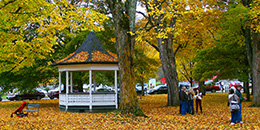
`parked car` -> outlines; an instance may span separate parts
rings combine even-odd
[[[95,91],[99,92],[114,92],[114,90],[106,88],[100,88]]]
[[[142,93],[142,86],[136,86],[136,89],[137,95],[141,95]],[[148,87],[146,86],[144,86],[144,93],[146,93],[148,89]]]
[[[6,96],[6,99],[11,100],[9,101],[20,100],[29,99],[30,100],[34,99],[39,100],[43,98],[44,96],[45,98],[45,94],[42,92],[40,92],[34,89],[35,90],[33,90],[30,92],[21,93],[19,92],[15,93],[11,93]]]
[[[230,81],[229,87],[239,87],[237,86],[242,85],[243,87],[243,83],[239,81]]]
[[[59,98],[59,87],[56,88],[52,90],[49,90],[48,95],[48,96],[50,99]],[[73,88],[73,93],[78,92],[78,90],[74,89]],[[61,90],[61,93],[65,93],[65,91],[63,90]],[[70,92],[70,89],[69,90]]]
[[[37,91],[42,92],[46,95],[44,96],[47,96],[47,91],[44,90],[40,88],[36,88]]]
[[[55,90],[51,90],[47,93],[49,94],[47,94],[50,99],[59,98],[59,90],[53,89]]]
[[[168,90],[167,85],[158,85],[160,86],[156,86],[155,88],[149,90],[148,93],[149,94],[168,94]]]
[[[214,83],[212,82],[214,81],[207,81],[209,82],[205,82],[206,90],[207,91],[212,91],[210,92],[215,93],[217,91],[221,90],[220,84],[218,82]]]

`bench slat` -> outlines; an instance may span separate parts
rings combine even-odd
[[[27,104],[27,110],[24,111],[27,112],[37,112],[37,114],[38,116],[40,104]]]

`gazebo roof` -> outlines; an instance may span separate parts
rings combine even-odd
[[[53,64],[54,65],[60,65],[79,64],[118,64],[118,58],[116,54],[109,51],[105,49],[104,48],[102,44],[97,37],[94,32],[91,31],[86,39],[80,47],[74,52],[70,54],[66,57],[60,60]]]

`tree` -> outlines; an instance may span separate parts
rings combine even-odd
[[[120,76],[120,103],[119,108],[122,114],[132,113],[133,114],[138,116],[142,116],[144,115],[139,105],[137,100],[137,96],[135,86],[134,68],[133,64],[134,48],[135,40],[134,36],[131,35],[130,32],[135,32],[135,21],[136,5],[137,1],[135,0],[126,0],[125,2],[116,0],[108,0],[104,2],[106,2],[111,12],[115,27],[115,33],[117,46],[117,50],[119,58]]]
[[[212,4],[206,1],[202,2],[194,1],[174,1],[168,0],[150,1],[144,0],[143,4],[147,11],[147,15],[141,12],[146,20],[145,26],[136,33],[138,42],[146,42],[150,40],[154,37],[157,41],[157,45],[155,44],[151,44],[159,53],[162,65],[162,69],[164,73],[166,80],[168,88],[168,101],[167,106],[175,106],[179,104],[179,95],[178,78],[177,69],[176,58],[181,49],[183,49],[188,46],[194,46],[192,47],[203,45],[202,39],[205,41],[209,42],[209,35],[211,35],[209,29],[211,20],[205,23],[200,22],[210,17],[214,17],[212,11],[205,12],[204,9],[217,8],[213,6],[205,6]],[[200,33],[202,31],[207,35],[203,36]],[[188,6],[191,9],[187,9]],[[195,39],[199,39],[196,41]]]
[[[56,75],[54,69],[50,67],[50,64],[64,55],[59,52],[63,52],[65,46],[77,33],[81,31],[93,29],[98,31],[102,30],[102,22],[108,17],[89,8],[84,7],[80,7],[72,1],[68,2],[67,0],[55,1],[52,0],[48,1],[39,1],[31,0],[27,1],[19,0],[14,0],[10,1],[0,1],[0,12],[1,16],[0,18],[1,52],[0,50],[1,66],[0,72],[2,85],[7,86],[6,90],[13,87],[18,87],[25,90],[37,87],[39,83],[44,83]],[[16,77],[12,81],[10,77]]]
[[[53,51],[53,46],[67,44],[64,43],[65,37],[69,38],[73,36],[80,31],[89,29],[100,30],[102,29],[101,22],[106,19],[106,16],[100,13],[94,11],[89,8],[79,7],[73,3],[70,3],[66,0],[52,2],[32,0],[27,1],[19,0],[13,0],[9,1],[0,1],[0,15],[1,13],[0,22],[1,26],[0,30],[1,40],[0,38],[1,45],[1,49],[0,53],[1,57],[1,66],[0,73],[5,72],[17,71],[21,68],[27,66],[31,66],[35,63],[35,59],[43,59]],[[90,13],[85,13],[88,9]]]
[[[260,53],[260,26],[259,21],[260,21],[259,17],[259,13],[260,5],[259,1],[255,0],[241,0],[241,2],[246,10],[247,10],[246,17],[244,17],[244,20],[247,20],[248,23],[244,26],[243,30],[244,34],[246,47],[247,51],[247,57],[252,70],[253,88],[253,102],[252,106],[260,106],[260,60],[259,61]],[[252,42],[251,40],[252,37]],[[249,20],[248,18],[249,16]]]

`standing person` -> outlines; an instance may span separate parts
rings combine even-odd
[[[196,101],[195,100],[196,104],[196,113],[198,113],[198,105],[200,108],[201,114],[202,112],[202,102],[201,104],[202,96],[202,91],[201,93],[199,89],[197,89],[194,97],[195,97]]]
[[[239,115],[239,119],[238,117],[239,120],[237,120],[241,123],[243,123],[242,120],[242,107],[241,103],[245,98],[245,100],[248,98],[243,97],[240,91],[241,91],[242,87],[240,84],[236,89],[236,93],[235,91],[236,94],[239,98],[239,102],[240,110],[238,111]]]
[[[224,84],[222,80],[220,83],[221,90],[222,88],[222,94],[224,91]]]
[[[236,92],[235,88],[233,89],[232,87],[229,91],[228,99],[229,103],[229,105],[231,113],[231,125],[235,125],[234,124],[239,122],[239,110],[232,110],[231,108],[231,104],[238,104],[239,102],[239,97],[236,95],[235,90]]]
[[[193,97],[194,95],[194,91],[192,87],[190,87],[188,93],[188,113],[194,115],[194,101]]]
[[[183,86],[180,94],[181,105],[182,103],[181,108],[181,115],[185,115],[187,113],[188,107],[188,96],[186,92],[186,86]]]
[[[182,104],[181,99],[182,86],[183,85],[178,86],[180,87],[179,90],[179,97],[180,107],[179,111],[181,115]]]

